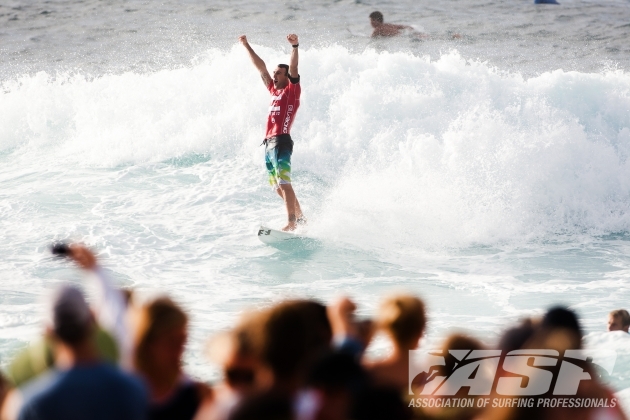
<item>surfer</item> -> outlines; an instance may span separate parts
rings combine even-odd
[[[414,30],[411,26],[386,23],[384,23],[384,18],[382,13],[378,11],[374,11],[369,15],[371,26],[375,29],[370,37],[390,37],[400,35],[402,31],[407,30]]]
[[[380,11],[374,11],[369,16],[371,25],[374,29],[371,37],[373,38],[394,37],[399,35],[406,34],[419,39],[424,40],[429,38],[428,34],[417,32],[412,26],[395,24],[385,23],[383,15]],[[459,34],[455,33],[451,35],[451,39],[459,39],[463,37]]]
[[[263,142],[265,146],[265,159],[271,185],[285,202],[288,218],[288,224],[281,230],[286,231],[293,231],[300,225],[306,224],[306,219],[303,214],[299,203],[291,184],[291,157],[293,149],[293,141],[290,135],[290,130],[300,103],[301,90],[298,69],[298,35],[290,34],[286,37],[292,48],[289,65],[280,63],[273,72],[273,79],[269,73],[263,60],[257,55],[249,44],[245,35],[240,36],[239,40],[247,50],[254,65],[260,73],[263,82],[271,95],[272,99],[269,111],[265,138]]]

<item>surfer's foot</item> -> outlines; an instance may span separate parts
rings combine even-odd
[[[299,217],[296,221],[298,225],[302,226],[307,225],[307,219],[303,216],[301,217]]]
[[[282,227],[282,231],[292,231],[296,230],[297,226],[297,223],[294,221],[290,221],[283,229]]]

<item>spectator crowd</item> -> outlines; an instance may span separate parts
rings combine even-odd
[[[582,348],[582,329],[575,313],[564,306],[551,308],[539,319],[525,319],[503,332],[499,340],[490,347],[466,334],[452,334],[445,339],[442,348],[445,363],[430,371],[411,376],[410,351],[417,349],[428,321],[424,302],[417,296],[403,294],[384,298],[374,320],[359,320],[355,317],[356,305],[346,296],[328,305],[312,300],[286,300],[267,308],[245,313],[233,328],[212,338],[208,345],[208,358],[221,367],[222,379],[216,384],[206,384],[183,370],[182,359],[188,336],[188,314],[167,295],[141,304],[134,302],[133,292],[115,288],[90,249],[76,243],[67,248],[65,255],[83,269],[95,287],[96,295],[89,306],[80,288],[63,285],[50,297],[43,336],[15,355],[5,371],[0,391],[1,419],[40,420],[110,419],[131,420],[298,420],[523,419],[627,419],[617,403],[584,408],[535,404],[531,406],[478,404],[466,385],[453,391],[452,398],[473,398],[473,403],[453,406],[414,403],[420,390],[437,376],[449,377],[458,367],[457,351],[501,350],[503,355],[511,351],[532,349],[577,350]],[[614,396],[591,364],[585,359],[579,366],[583,380],[576,387],[575,397],[612,401]],[[376,333],[385,333],[393,347],[387,356],[374,360],[365,356],[365,351]],[[624,309],[609,313],[608,331],[628,331],[630,316]],[[536,379],[512,374],[499,368],[499,374],[520,378],[517,382],[521,388]],[[550,366],[547,371],[554,375],[556,367]],[[480,369],[469,378],[484,374]],[[549,392],[536,398],[550,397]]]

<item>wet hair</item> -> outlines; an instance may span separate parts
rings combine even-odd
[[[280,68],[284,68],[285,70],[285,74],[288,78],[289,76],[289,65],[285,64],[278,64],[279,69]]]
[[[609,315],[616,319],[620,319],[622,326],[625,327],[630,326],[630,313],[626,310],[622,309],[618,309],[618,310],[611,311]]]
[[[370,19],[378,22],[383,23],[384,20],[383,15],[382,13],[378,11],[373,11],[369,16]]]
[[[139,311],[135,333],[135,343],[134,364],[139,371],[146,372],[152,368],[147,352],[151,344],[160,336],[171,331],[176,328],[186,327],[188,320],[186,313],[174,302],[169,297],[160,297],[143,306]]]
[[[426,326],[426,316],[424,303],[417,297],[405,295],[391,297],[382,302],[377,319],[378,326],[389,334],[398,346],[412,346],[416,344],[412,342],[421,336]]]

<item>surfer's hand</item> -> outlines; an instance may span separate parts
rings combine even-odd
[[[292,45],[296,45],[299,43],[298,38],[299,37],[295,34],[291,34],[287,35],[287,37],[288,42]]]
[[[91,270],[95,269],[97,265],[97,261],[95,256],[91,250],[85,246],[80,244],[74,244],[70,246],[70,250],[69,257],[73,260],[82,268],[87,270]]]
[[[247,41],[246,35],[243,35],[239,36],[239,43],[240,41],[243,45],[247,45],[248,43],[248,39]]]

